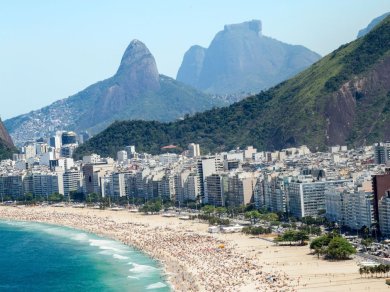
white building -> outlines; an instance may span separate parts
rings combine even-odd
[[[121,150],[123,151],[118,151],[117,154],[117,160],[120,164],[121,163],[127,162],[128,156],[127,151]]]
[[[325,188],[332,185],[337,186],[341,186],[351,181],[349,180],[321,181],[313,181],[313,177],[309,176],[299,176],[295,181],[291,181],[288,186],[289,206],[290,214],[298,218],[301,218],[307,216],[311,216],[316,217],[319,215],[319,211],[325,211]]]
[[[200,148],[199,144],[191,143],[188,146],[188,156],[192,158],[196,157],[200,157],[201,153],[200,155]]]

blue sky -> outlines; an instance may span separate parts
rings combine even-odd
[[[221,30],[225,24],[237,23],[259,18],[263,24],[263,34],[291,44],[301,44],[323,55],[327,54],[341,45],[354,39],[358,31],[365,26],[374,18],[390,10],[390,0],[242,0],[238,1],[226,0],[145,0],[141,1],[101,0],[42,0],[28,1],[14,0],[0,2],[0,116],[5,119],[34,110],[71,95],[98,81],[112,76],[115,72],[125,49],[132,39],[139,39],[145,43],[154,56],[160,73],[175,77],[185,51],[191,46],[195,44],[207,47],[216,33]]]

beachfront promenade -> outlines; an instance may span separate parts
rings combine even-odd
[[[43,207],[8,207],[0,206],[0,218],[42,222],[72,227],[115,239],[144,251],[153,257],[161,261],[171,284],[175,291],[314,291],[361,291],[388,291],[383,279],[374,279],[360,278],[357,265],[353,260],[339,263],[316,260],[316,257],[308,254],[308,247],[278,247],[267,241],[257,239],[240,234],[207,234],[207,224],[179,220],[175,218],[167,218],[157,215],[149,215],[135,214],[125,211],[106,211],[87,209]]]

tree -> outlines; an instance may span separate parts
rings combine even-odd
[[[206,214],[209,215],[215,212],[215,207],[210,205],[205,205],[207,206],[202,207],[202,211]]]
[[[263,220],[269,222],[274,222],[279,220],[279,216],[275,213],[265,213],[267,214],[263,214],[260,216],[261,220]]]
[[[154,201],[150,201],[148,202],[140,208],[139,209],[140,212],[149,213],[149,212],[153,214],[160,212],[162,208],[162,204],[160,200],[156,200]]]
[[[370,238],[365,238],[367,239],[362,239],[361,242],[362,245],[366,247],[365,248],[367,251],[367,247],[371,245],[373,242],[374,241]]]
[[[257,210],[252,210],[254,211],[250,211],[244,212],[246,213],[244,215],[246,219],[249,219],[252,225],[256,223],[257,219],[258,219],[262,216],[261,215]]]
[[[79,202],[81,202],[85,201],[85,194],[82,192],[75,191],[71,191],[69,195],[71,200]]]
[[[363,238],[364,239],[368,238],[370,235],[370,231],[368,227],[364,225],[364,226],[361,227],[359,231],[360,234]]]
[[[95,193],[91,193],[87,195],[86,200],[89,203],[96,203],[100,201],[101,197],[101,196]]]
[[[327,247],[332,238],[331,236],[327,235],[323,235],[312,240],[312,241],[310,244],[310,249],[314,250],[318,257],[318,259],[320,255],[325,253]]]
[[[283,233],[283,234],[278,236],[276,239],[277,242],[289,242],[291,246],[291,242],[299,242],[299,244],[304,245],[306,240],[310,239],[309,238],[306,232],[302,231],[288,230]]]
[[[56,193],[54,193],[48,196],[48,200],[52,202],[60,202],[64,200],[64,196],[62,194]]]
[[[356,249],[344,238],[339,236],[332,238],[329,243],[325,253],[327,258],[332,259],[341,260],[350,258],[349,257],[349,256],[356,253]]]
[[[294,241],[300,241],[300,244],[303,245],[304,245],[306,240],[309,240],[309,238],[308,234],[304,231],[296,231],[294,235]]]
[[[218,215],[219,218],[221,218],[221,216],[227,212],[227,209],[224,207],[217,207],[215,210],[215,211]]]

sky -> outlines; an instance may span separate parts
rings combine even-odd
[[[43,107],[55,101],[72,95],[98,81],[111,77],[117,70],[123,53],[131,40],[138,39],[144,42],[154,56],[160,73],[175,78],[184,54],[191,46],[196,44],[207,48],[215,35],[226,24],[238,23],[254,19],[262,20],[263,34],[287,43],[303,45],[322,55],[326,55],[343,44],[354,40],[359,30],[367,26],[372,19],[390,10],[390,0],[217,0],[144,0],[140,1],[122,0],[24,0],[0,1],[0,117],[4,120]]]

